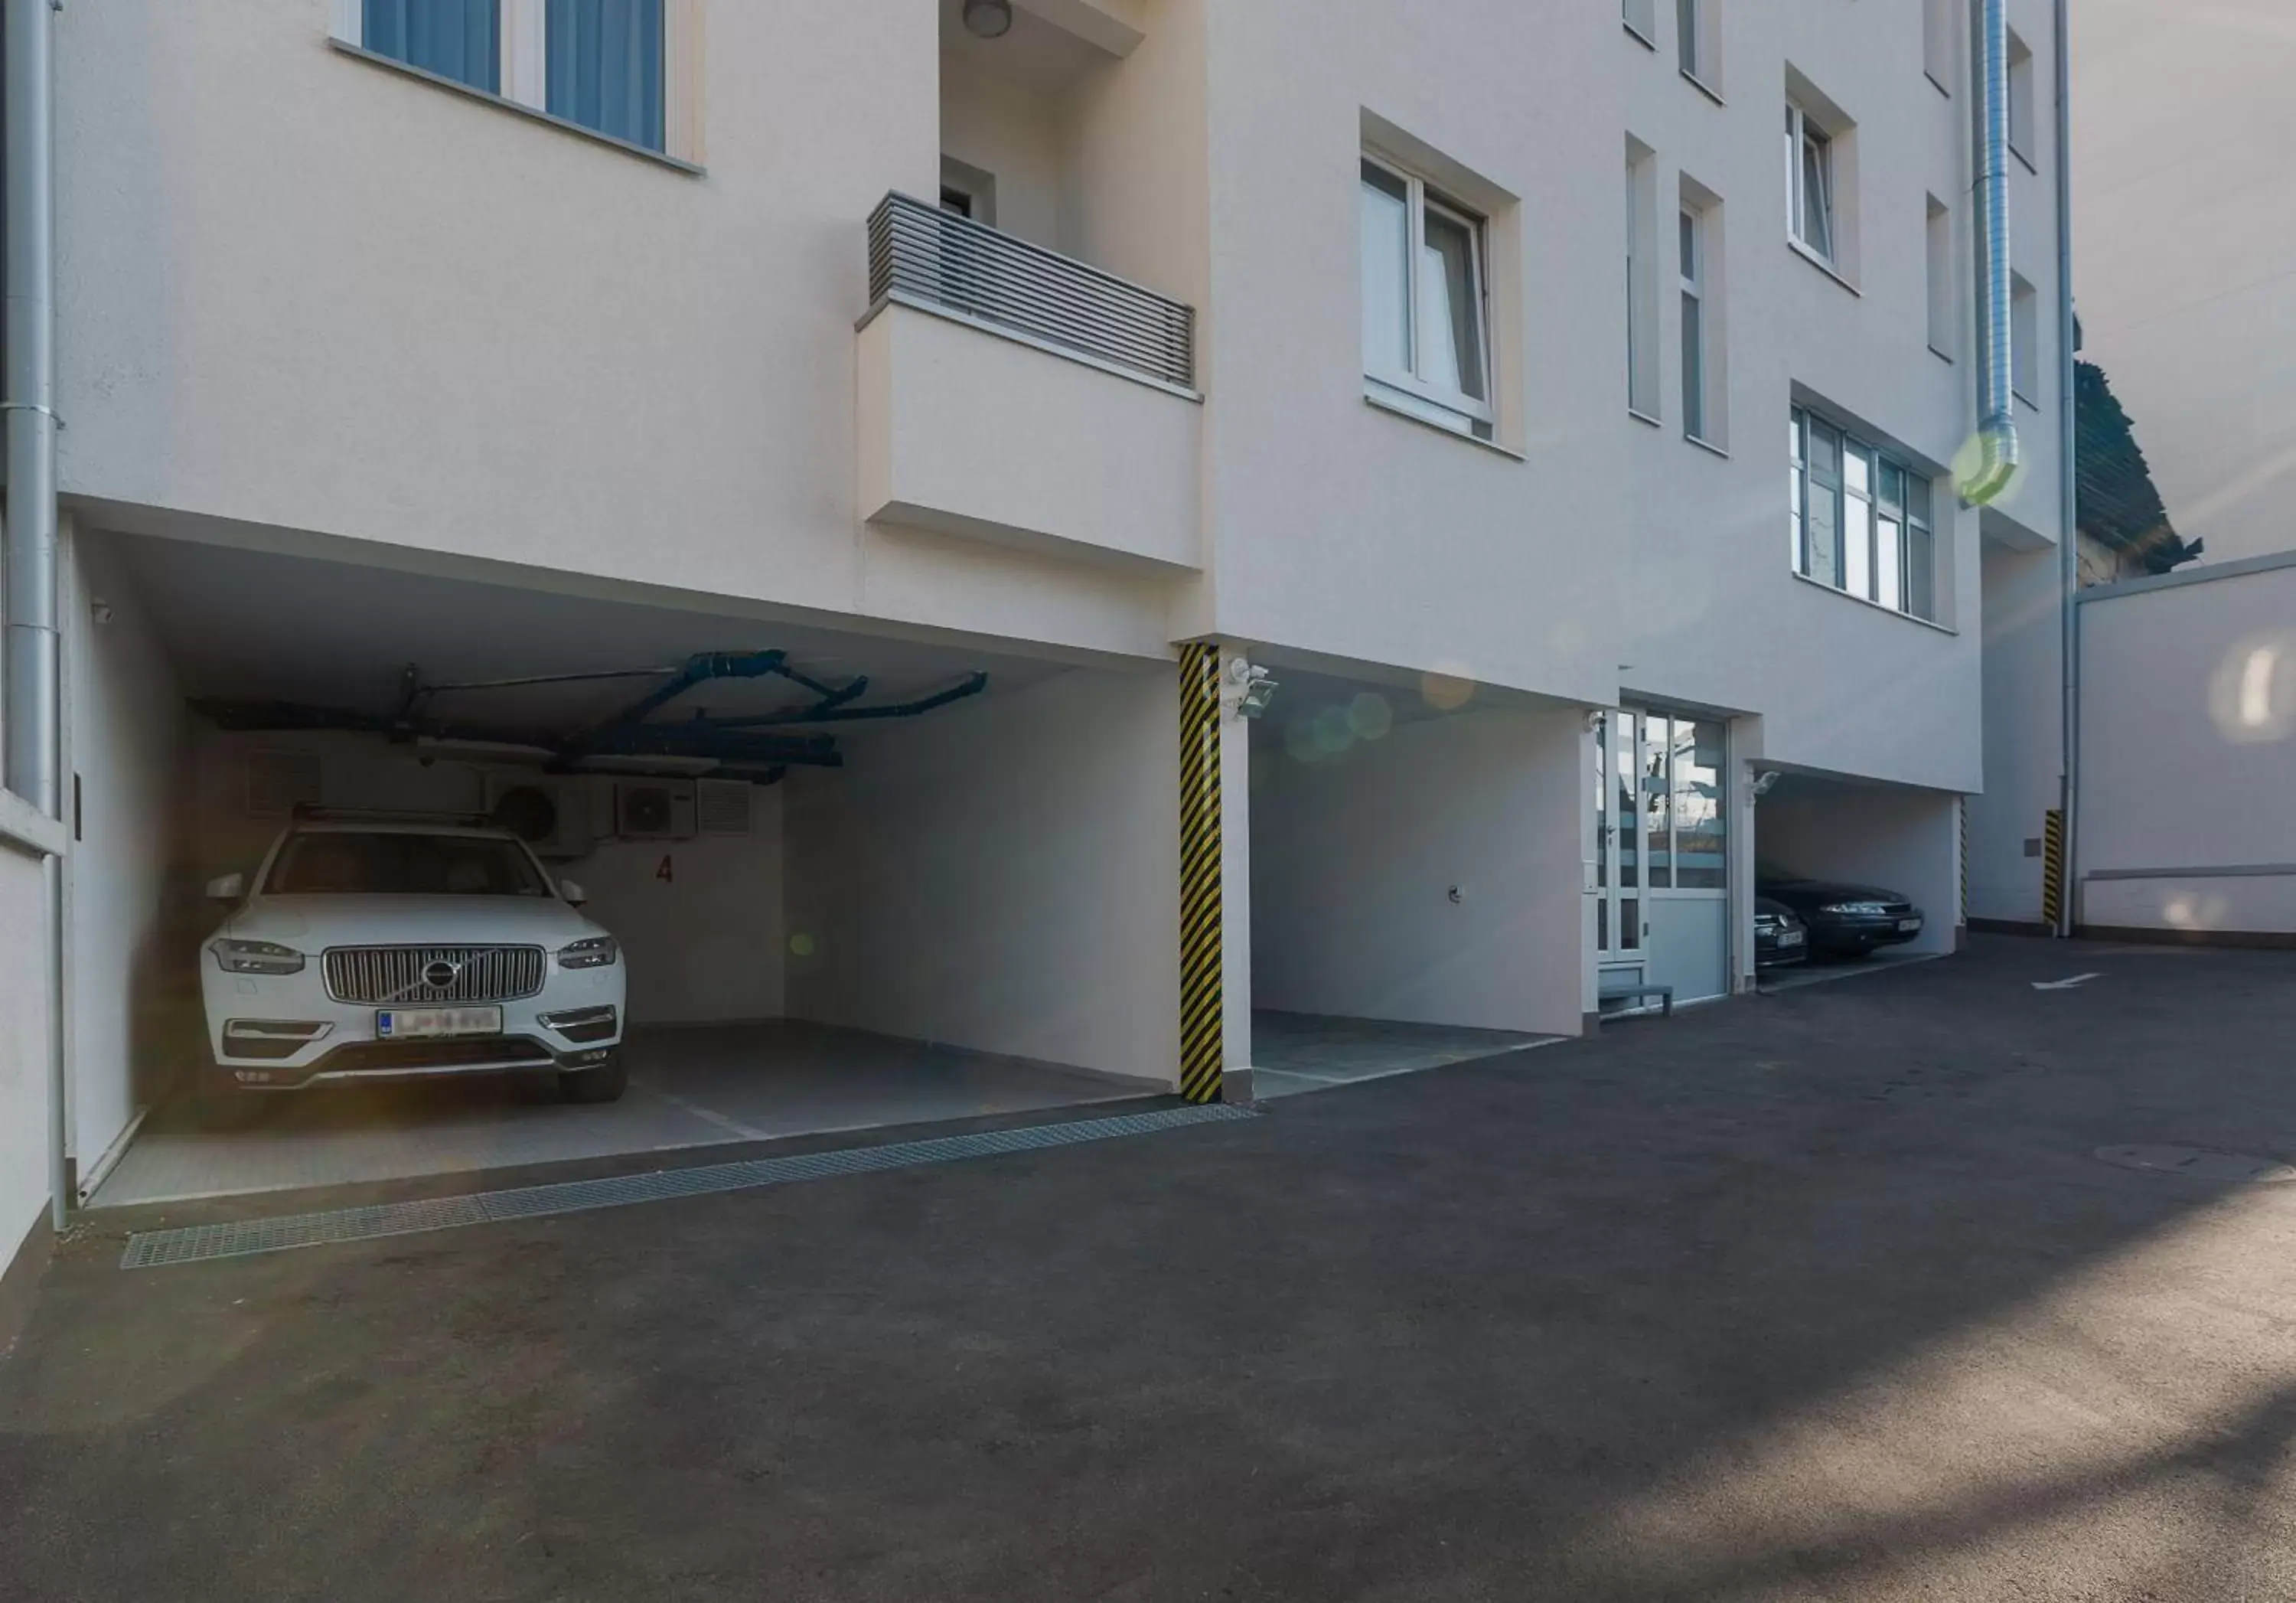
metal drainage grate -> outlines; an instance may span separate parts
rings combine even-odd
[[[846,1148],[439,1198],[131,1234],[120,1264],[123,1269],[148,1268],[545,1216],[1146,1135],[1183,1127],[1257,1117],[1248,1106],[1217,1104],[854,1148]]]
[[[2238,1184],[2276,1184],[2296,1180],[2296,1169],[2271,1159],[2179,1146],[2129,1145],[2097,1148],[2094,1155],[2105,1163],[2131,1169],[2166,1171],[2213,1181]]]

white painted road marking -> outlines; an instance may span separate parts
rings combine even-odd
[[[2075,990],[2087,982],[2103,976],[2096,973],[2087,973],[2061,981],[2048,982],[2032,982],[2033,990],[2046,991]]]

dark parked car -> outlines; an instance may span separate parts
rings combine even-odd
[[[1806,925],[1811,954],[1864,958],[1878,949],[1913,941],[1925,925],[1923,911],[1898,892],[1868,886],[1829,881],[1765,876],[1758,882],[1758,896],[1786,906]]]
[[[1755,906],[1756,967],[1758,971],[1807,962],[1809,955],[1807,928],[1791,907],[1769,898],[1758,896]]]

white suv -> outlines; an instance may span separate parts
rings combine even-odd
[[[344,815],[299,819],[275,840],[252,880],[236,874],[209,883],[208,895],[238,904],[200,953],[213,1089],[291,1090],[316,1083],[528,1071],[552,1071],[570,1101],[608,1102],[622,1095],[627,1074],[619,1052],[625,1022],[626,972],[615,938],[576,910],[583,895],[573,884],[555,884],[521,839],[500,828]]]

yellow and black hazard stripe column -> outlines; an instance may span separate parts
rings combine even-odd
[[[1218,646],[1212,643],[1190,643],[1180,647],[1180,847],[1181,884],[1180,973],[1181,1037],[1180,1087],[1184,1098],[1192,1103],[1210,1103],[1221,1097],[1224,1058],[1222,725]]]
[[[2043,908],[2045,920],[2053,932],[2062,929],[2065,890],[2065,815],[2062,810],[2049,810],[2045,817]]]
[[[1956,797],[1956,828],[1959,859],[1958,895],[1956,925],[1964,928],[1969,923],[1969,893],[1970,843],[1967,797]]]

